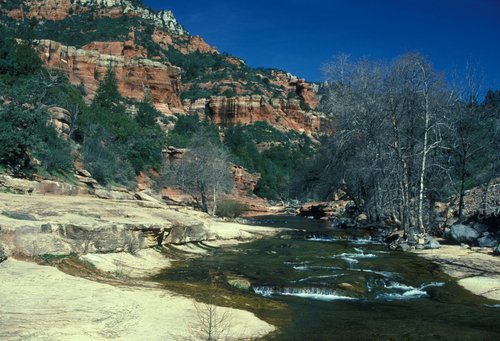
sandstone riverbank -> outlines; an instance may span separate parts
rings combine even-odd
[[[0,340],[32,339],[43,340],[195,340],[200,321],[199,310],[195,301],[159,287],[146,278],[159,273],[181,257],[199,256],[205,247],[215,247],[248,241],[277,233],[278,229],[250,226],[216,220],[202,213],[186,208],[174,208],[145,195],[139,200],[106,200],[88,196],[53,196],[0,193],[0,245],[9,258],[0,264]],[[276,329],[251,313],[233,308],[217,308],[219,314],[227,316],[227,327],[225,331],[229,339],[252,339],[261,337]]]
[[[0,264],[0,326],[0,340],[7,340],[159,340],[196,340],[196,331],[201,329],[199,315],[193,300],[153,286],[149,287],[114,286],[68,275],[52,267],[10,259]],[[274,327],[245,311],[227,308],[217,308],[220,315],[227,314],[228,327],[225,331],[230,339],[250,339],[261,337],[274,330]]]
[[[500,301],[500,257],[492,255],[491,249],[472,248],[455,245],[443,245],[438,249],[416,251],[417,254],[438,264],[444,272],[458,280],[458,284],[475,294],[494,300]]]

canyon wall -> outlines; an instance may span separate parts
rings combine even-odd
[[[168,65],[145,58],[145,53],[143,49],[134,45],[132,41],[122,43],[118,42],[92,43],[81,49],[63,45],[57,42],[46,40],[39,40],[36,49],[42,59],[50,69],[60,70],[66,73],[71,83],[77,85],[83,84],[89,99],[93,98],[98,87],[99,82],[111,66],[115,70],[119,92],[126,97],[142,100],[147,89],[151,92],[154,102],[164,114],[183,111],[180,96],[181,86],[180,71],[178,67]]]

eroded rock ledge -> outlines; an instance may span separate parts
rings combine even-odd
[[[0,193],[0,244],[5,250],[6,255],[22,256],[59,255],[97,253],[116,253],[121,252],[136,253],[142,250],[160,246],[219,240],[248,240],[260,235],[272,234],[276,231],[270,229],[227,223],[213,220],[208,215],[185,208],[173,209],[159,202],[105,200],[88,196],[54,196],[34,194],[30,195],[20,195]]]

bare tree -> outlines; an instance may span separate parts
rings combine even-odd
[[[418,227],[425,232],[428,221],[428,188],[429,168],[434,167],[437,160],[431,159],[435,150],[441,146],[442,141],[441,132],[444,120],[449,111],[448,91],[440,75],[433,70],[429,62],[419,54],[407,54],[399,58],[393,63],[380,63],[364,60],[353,63],[348,62],[345,57],[338,58],[334,63],[338,63],[327,68],[330,77],[328,85],[329,89],[323,99],[323,109],[334,117],[336,134],[330,144],[331,156],[326,169],[338,179],[336,185],[346,188],[360,210],[366,212],[371,220],[378,221],[388,216],[395,216],[403,228],[409,232],[409,227]]]
[[[176,187],[192,195],[198,202],[204,212],[209,213],[210,201],[212,202],[211,214],[215,214],[217,206],[218,197],[220,192],[228,192],[232,189],[233,183],[233,179],[229,169],[228,155],[225,149],[221,145],[214,142],[206,132],[202,131],[192,139],[190,148],[186,153],[181,160],[173,161],[167,160],[164,169],[162,179],[162,185],[168,185]]]

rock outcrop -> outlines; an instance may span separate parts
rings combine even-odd
[[[10,194],[0,194],[2,201],[0,208],[0,242],[6,249],[7,253],[26,256],[36,256],[46,254],[60,255],[94,253],[128,252],[134,253],[140,250],[171,243],[181,244],[206,240],[210,239],[209,227],[204,221],[181,213],[166,210],[166,206],[143,205],[144,201],[106,201],[87,196],[69,197],[55,196],[47,197],[34,194],[30,197],[14,196]],[[145,194],[140,193],[143,200],[148,198]],[[30,219],[25,218],[25,212],[29,212]]]
[[[202,118],[208,111],[216,124],[225,125],[232,125],[239,124],[246,125],[261,121],[266,121],[271,125],[282,129],[308,133],[319,133],[322,129],[322,123],[327,120],[325,115],[321,113],[312,111],[306,111],[301,108],[300,100],[294,99],[271,98],[261,95],[254,95],[250,96],[241,96],[233,97],[215,96],[208,99],[201,99],[193,101],[189,100],[184,100],[184,109],[186,113],[193,114],[197,114]]]
[[[63,20],[72,15],[92,11],[96,16],[116,18],[122,16],[133,16],[140,17],[153,23],[157,27],[168,31],[173,34],[181,36],[189,34],[178,22],[171,11],[155,11],[139,6],[134,5],[132,1],[126,0],[28,0],[18,9],[11,10],[8,14],[11,18],[19,20],[25,19],[48,20],[58,21]]]
[[[95,95],[99,82],[111,66],[116,74],[118,89],[123,96],[140,100],[144,98],[146,90],[150,90],[154,103],[166,114],[182,111],[182,106],[180,98],[181,84],[179,68],[151,60],[143,57],[145,53],[142,48],[135,46],[133,41],[122,43],[105,43],[95,42],[81,49],[63,45],[57,42],[49,40],[40,40],[36,49],[42,59],[50,69],[60,70],[66,73],[71,83],[75,85],[83,84],[90,100]]]
[[[63,139],[67,140],[69,135],[71,131],[71,115],[69,111],[63,108],[57,107],[52,107],[48,109],[51,116],[51,123],[55,128]]]

